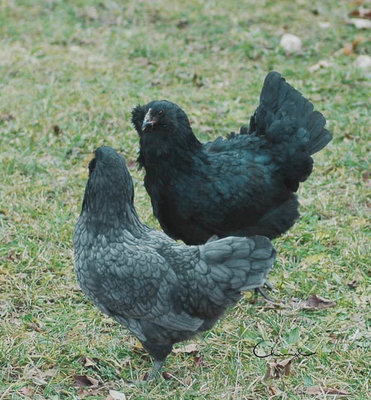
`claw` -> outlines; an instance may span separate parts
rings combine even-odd
[[[267,287],[268,290],[276,291],[275,287],[267,280],[268,281],[266,281],[264,286]]]
[[[257,293],[263,296],[267,301],[272,302],[276,302],[276,300],[268,295],[265,290],[261,287],[255,289],[255,293]]]
[[[154,365],[146,380],[146,382],[153,380],[160,376],[160,370],[161,370],[164,363],[164,359],[163,361],[155,360],[154,363]]]

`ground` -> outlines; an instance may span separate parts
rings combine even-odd
[[[367,245],[370,238],[368,214],[370,185],[368,136],[370,132],[370,71],[353,66],[358,54],[370,55],[369,33],[345,22],[362,1],[245,1],[199,0],[115,1],[1,0],[0,5],[0,189],[0,399],[106,399],[112,389],[111,398],[142,399],[307,399],[330,388],[349,395],[353,399],[366,399],[369,387],[367,365],[370,361],[366,311],[370,304]],[[138,138],[129,120],[132,106],[155,99],[167,99],[176,102],[188,113],[197,136],[203,141],[227,134],[247,122],[258,103],[259,93],[267,71],[278,70],[290,83],[308,97],[327,118],[334,140],[316,156],[313,175],[300,187],[301,219],[289,232],[274,242],[279,255],[271,280],[279,290],[273,294],[279,304],[272,305],[248,295],[207,334],[192,341],[193,349],[181,347],[167,359],[165,370],[176,378],[133,387],[128,381],[141,379],[152,363],[127,331],[97,311],[77,287],[73,267],[72,234],[78,217],[87,176],[87,164],[95,147],[107,143],[124,154],[134,179],[137,211],[144,222],[157,228],[143,183],[143,172],[136,169]],[[302,40],[301,54],[286,54],[279,44],[283,33],[297,34]],[[263,379],[270,365],[293,357],[288,375]],[[274,343],[274,353],[265,359],[253,355],[253,347],[264,339]],[[306,300],[318,295],[330,302],[306,306]],[[256,351],[261,355],[270,347],[265,341]],[[313,351],[311,356],[288,354]],[[312,67],[324,59],[323,68]]]

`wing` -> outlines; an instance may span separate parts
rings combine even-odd
[[[76,258],[78,280],[83,290],[104,313],[116,318],[145,320],[170,329],[195,331],[204,322],[200,319],[192,316],[181,310],[175,311],[171,296],[171,293],[181,285],[176,274],[166,260],[151,247],[144,244],[130,244],[128,238],[120,237],[115,243],[93,246],[90,257],[83,259],[81,255]]]
[[[196,229],[203,230],[205,237],[215,234],[222,236],[242,233],[246,227],[255,224],[262,215],[274,205],[282,191],[282,185],[275,173],[275,165],[269,153],[259,147],[259,143],[254,143],[255,138],[249,150],[250,136],[246,136],[236,139],[222,140],[206,152],[210,163],[197,165],[192,174],[187,172],[186,176],[179,174],[174,178],[178,181],[169,189],[183,222],[178,222],[174,229],[184,230],[182,224],[192,224],[195,228],[189,228],[190,232],[189,236],[197,237]],[[193,241],[184,239],[189,243],[197,243]]]

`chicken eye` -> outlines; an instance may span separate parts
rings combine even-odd
[[[160,116],[164,114],[163,110],[159,110],[158,113],[159,117]]]

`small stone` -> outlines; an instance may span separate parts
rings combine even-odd
[[[367,55],[359,55],[354,62],[355,66],[362,69],[371,69],[371,57]]]
[[[287,34],[287,33],[282,36],[280,41],[280,45],[284,50],[287,55],[290,54],[297,54],[301,53],[302,49],[302,42],[300,38],[292,34]]]

